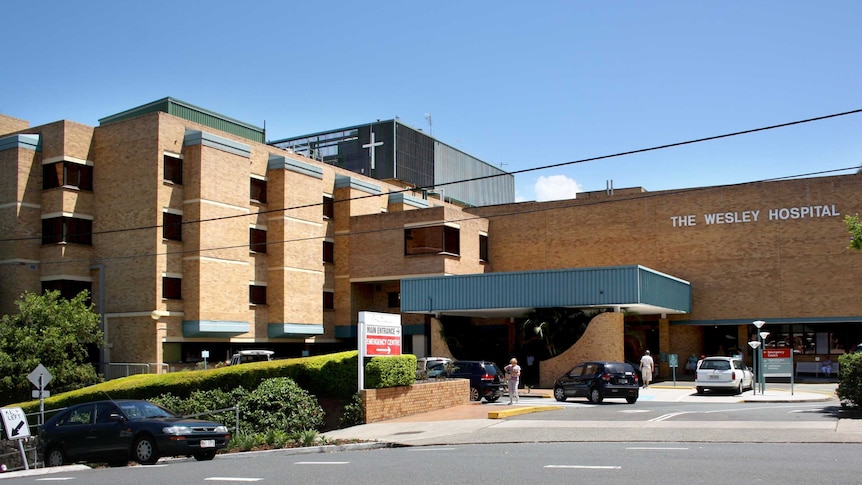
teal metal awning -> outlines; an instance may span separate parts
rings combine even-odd
[[[627,266],[499,273],[411,278],[401,280],[401,312],[406,313],[423,313],[483,317],[519,317],[537,308],[567,307],[572,308],[610,308],[644,315],[655,314],[683,314],[691,312],[691,288],[688,282],[639,265]]]

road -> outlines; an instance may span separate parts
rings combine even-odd
[[[220,455],[210,462],[187,460],[163,461],[156,465],[86,470],[35,477],[21,477],[2,482],[12,484],[32,484],[44,480],[97,485],[113,485],[119,483],[153,484],[176,483],[302,483],[352,485],[402,483],[443,484],[504,483],[604,483],[674,484],[748,482],[795,484],[828,483],[858,483],[858,471],[855,465],[862,445],[830,444],[760,444],[619,442],[615,443],[532,443],[394,448],[309,454],[292,454],[282,451],[228,455]]]

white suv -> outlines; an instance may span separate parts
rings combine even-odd
[[[264,361],[270,361],[274,352],[269,350],[240,350],[231,357],[230,365],[235,365],[244,363]]]
[[[703,394],[706,389],[719,389],[732,391],[736,394],[740,394],[746,390],[753,388],[753,372],[738,358],[719,356],[712,356],[704,359],[696,371],[695,387],[698,394]]]

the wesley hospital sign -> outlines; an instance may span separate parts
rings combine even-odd
[[[836,217],[841,215],[834,204],[818,205],[795,207],[790,207],[736,211],[704,213],[699,216],[695,214],[680,215],[670,217],[673,227],[690,227],[700,225],[712,225],[746,223],[764,221],[791,220],[796,219],[817,218]]]

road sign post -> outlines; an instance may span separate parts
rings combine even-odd
[[[386,356],[401,355],[401,314],[393,314],[369,312],[359,312],[358,339],[358,390],[364,389],[364,360],[366,356]]]
[[[0,414],[2,414],[2,420],[7,439],[17,441],[19,450],[25,469],[29,470],[29,467],[23,445],[23,439],[30,436],[30,430],[24,411],[19,407],[13,407],[9,408],[4,408],[0,409]]]
[[[44,389],[51,381],[53,377],[49,371],[40,363],[28,376],[28,380],[37,387],[37,391],[33,392],[32,397],[40,399],[40,412],[39,425],[44,424],[44,398],[49,396],[51,394]]]

